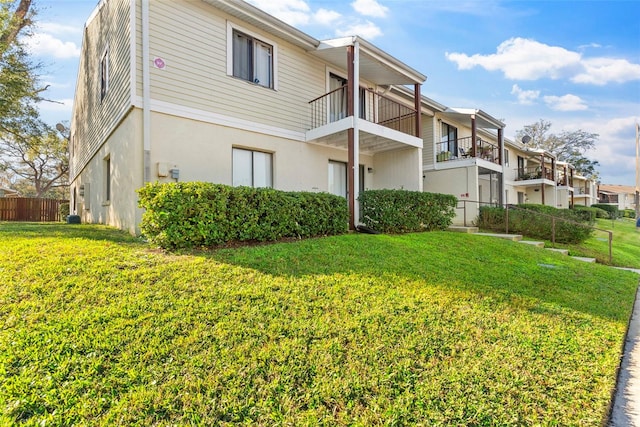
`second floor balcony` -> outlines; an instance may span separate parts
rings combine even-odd
[[[416,136],[417,110],[368,89],[361,88],[359,92],[359,118],[411,136]],[[311,109],[311,130],[339,121],[348,117],[348,93],[347,86],[342,86],[309,102]]]
[[[472,137],[459,138],[454,141],[444,141],[436,144],[436,162],[452,161],[461,159],[476,158],[500,165],[499,149],[498,145],[477,137],[476,141],[475,150],[474,150]]]
[[[523,181],[546,180],[554,182],[553,175],[553,170],[551,167],[543,165],[537,165],[533,166],[521,167],[516,169],[516,181]]]

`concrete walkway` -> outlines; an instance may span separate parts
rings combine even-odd
[[[625,341],[622,359],[615,393],[612,405],[608,426],[613,427],[640,427],[640,292],[637,292],[636,298]],[[640,274],[640,270],[630,269],[624,269],[634,271]]]

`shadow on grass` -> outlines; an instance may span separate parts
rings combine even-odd
[[[605,266],[583,263],[562,255],[503,240],[443,232],[431,232],[398,236],[380,235],[351,235],[307,240],[299,242],[193,253],[221,262],[257,270],[268,275],[296,277],[316,275],[351,274],[388,280],[391,286],[398,280],[418,281],[430,285],[480,293],[506,302],[515,297],[530,298],[565,308],[612,320],[626,322],[630,314],[639,278],[633,273],[611,269]]]
[[[226,249],[180,252],[184,256],[203,257],[212,261],[256,270],[270,276],[299,278],[307,276],[345,276],[354,275],[383,281],[394,287],[403,282],[415,282],[421,285],[463,290],[508,302],[514,299],[532,299],[563,308],[626,323],[631,312],[638,281],[636,274],[599,265],[586,264],[555,253],[497,239],[446,232],[432,232],[401,235],[373,235],[353,234],[340,236]],[[5,223],[0,223],[0,239],[25,238],[51,238],[84,239],[136,246],[144,250],[149,248],[141,239],[114,228],[96,225],[53,223]]]
[[[109,241],[114,243],[143,244],[143,240],[128,233],[108,226],[93,224],[70,224],[54,222],[0,222],[0,238],[74,238],[101,241]]]

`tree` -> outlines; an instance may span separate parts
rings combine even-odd
[[[578,173],[588,178],[597,179],[598,175],[596,168],[600,162],[588,159],[584,154],[589,150],[594,148],[599,136],[598,134],[586,132],[580,129],[572,132],[564,131],[557,135],[549,132],[553,123],[541,119],[537,122],[523,127],[523,129],[516,132],[516,139],[520,140],[527,135],[530,139],[526,144],[532,147],[546,150],[554,155],[559,161],[563,161],[573,165]]]
[[[20,190],[23,195],[40,197],[47,196],[61,197],[61,188],[67,185],[68,164],[67,139],[62,137],[40,119],[37,103],[44,100],[40,94],[48,88],[40,86],[37,73],[39,66],[32,63],[21,42],[23,37],[28,37],[33,21],[34,11],[32,7],[32,0],[0,0],[0,170],[11,184],[12,188]]]
[[[0,142],[5,155],[0,160],[0,169],[4,169],[12,179],[13,187],[20,190],[22,195],[37,197],[60,197],[59,191],[56,190],[67,186],[69,165],[67,151],[68,146],[66,138],[62,137],[53,129],[47,128],[24,137],[19,134],[5,136]]]

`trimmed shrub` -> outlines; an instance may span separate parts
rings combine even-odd
[[[447,229],[455,215],[455,208],[457,204],[457,200],[454,196],[441,194],[401,190],[366,190],[360,194],[359,199],[361,210],[361,220],[366,226],[381,232],[398,233]]]
[[[635,211],[636,210],[630,209],[626,209],[622,211],[623,217],[635,219],[636,216]]]
[[[616,219],[620,217],[620,214],[618,206],[614,205],[604,204],[594,204],[590,207],[593,207],[601,209],[605,211],[609,214],[608,218],[612,219]]]
[[[561,243],[577,243],[582,242],[592,235],[593,231],[591,227],[593,220],[585,220],[583,216],[573,210],[565,209],[557,209],[549,206],[537,205],[518,205],[518,208],[509,208],[509,232],[520,233],[529,237],[552,240],[553,221],[555,216],[555,241]],[[504,231],[506,227],[506,209],[501,207],[481,207],[478,222],[480,228],[498,231]]]
[[[70,212],[70,204],[69,202],[65,202],[60,204],[58,209],[59,211],[60,218],[63,222],[67,221],[67,216],[69,216]]]
[[[608,213],[602,209],[584,206],[576,205],[573,208],[576,215],[582,220],[591,224],[595,223],[595,218],[608,218]]]
[[[140,227],[143,234],[153,243],[167,249],[214,246],[233,241],[272,241],[288,237],[309,237],[345,233],[348,225],[348,209],[344,198],[326,193],[293,193],[264,188],[237,187],[201,182],[180,182],[176,183],[150,183],[138,190],[139,206],[145,209]]]

